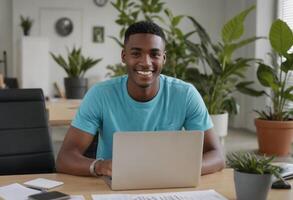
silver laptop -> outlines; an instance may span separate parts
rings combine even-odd
[[[118,132],[114,134],[113,145],[112,176],[111,181],[108,181],[112,190],[146,189],[185,187],[195,187],[199,184],[199,180],[201,175],[201,169],[204,132],[196,131],[160,131],[158,132]]]

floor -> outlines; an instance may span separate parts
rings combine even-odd
[[[232,152],[244,151],[257,152],[258,147],[257,140],[255,133],[247,131],[248,130],[238,129],[229,129],[228,134],[225,138],[224,140],[224,144],[223,146],[226,154]],[[53,127],[51,133],[52,131],[52,138],[54,150],[55,158],[62,144],[62,142],[66,133],[67,129],[67,127]],[[286,162],[288,162],[293,163],[293,155],[291,155],[287,157],[279,157],[275,158],[275,161]],[[290,152],[293,152],[293,143],[292,146],[292,151]]]

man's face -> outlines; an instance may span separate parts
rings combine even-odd
[[[159,80],[159,76],[166,59],[165,48],[165,44],[162,38],[156,35],[152,34],[138,33],[140,34],[131,35],[126,43],[121,55],[123,62],[127,65],[128,77],[129,81],[128,84],[132,84],[132,86],[143,88],[149,88],[147,87],[157,86]]]

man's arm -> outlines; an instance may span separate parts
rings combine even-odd
[[[57,172],[60,172],[75,175],[88,176],[92,176],[89,170],[90,166],[94,159],[88,158],[83,155],[86,150],[89,146],[93,140],[94,136],[74,127],[70,126],[70,127],[66,135],[61,148],[58,155],[56,163]],[[112,169],[112,160],[106,160],[104,161],[98,161],[95,166],[96,173],[102,175],[111,175]]]
[[[210,129],[204,132],[204,139],[203,154],[202,171],[202,175],[208,174],[211,173],[221,170],[225,167],[225,161],[221,146],[218,139],[213,130],[214,129]]]

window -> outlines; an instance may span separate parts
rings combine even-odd
[[[292,30],[293,30],[293,0],[279,0],[279,8],[278,17],[287,23]],[[287,85],[292,86],[293,86],[293,72],[291,71],[289,75],[289,79],[288,80],[289,84]],[[290,102],[290,104],[288,106],[292,108],[293,106],[293,102]],[[289,51],[292,52],[293,52],[293,48]]]

